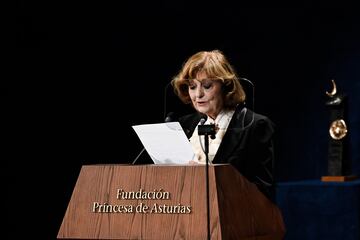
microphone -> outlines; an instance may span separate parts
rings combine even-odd
[[[200,120],[200,123],[198,127],[198,135],[205,135],[205,137],[209,136],[212,138],[210,139],[215,139],[216,130],[215,125],[216,124],[209,124],[205,125],[205,123],[207,119],[207,115],[203,114]]]
[[[246,78],[240,77],[239,76],[239,80],[245,82],[249,85],[251,86],[251,92],[252,96],[250,97],[252,97],[251,106],[252,104],[251,108],[254,112],[255,110],[255,88],[253,82]],[[244,85],[243,86],[244,88]],[[245,89],[244,90],[245,92]]]
[[[245,90],[250,90],[251,87],[250,97],[251,95],[249,102],[251,102],[250,105],[251,105],[250,108],[252,110],[251,119],[249,123],[245,123],[245,119],[247,114],[247,107],[244,107],[241,111],[240,115],[242,116],[242,126],[241,130],[243,130],[247,128],[252,125],[254,121],[255,103],[255,87],[253,83],[253,82],[246,78],[240,77],[239,76],[239,81],[243,82],[240,84],[242,85],[245,92],[246,93],[250,93]],[[247,94],[247,100],[249,95]],[[247,106],[246,101],[245,104],[245,106]],[[247,84],[242,84],[245,83]],[[232,129],[227,129],[230,130]]]
[[[199,112],[201,118],[200,119],[200,125],[204,125],[204,124],[206,121],[208,117],[206,114],[202,113]]]
[[[206,164],[205,169],[206,173],[205,177],[206,189],[206,197],[207,217],[207,239],[209,240],[211,239],[210,222],[210,208],[209,177],[209,156],[208,158],[209,150],[209,140],[208,138],[210,135],[213,140],[215,137],[215,126],[214,124],[210,124],[206,125],[205,124],[207,117],[205,114],[202,114],[200,121],[200,125],[198,125],[198,133],[199,137],[204,134],[205,142],[205,149],[202,150],[204,151],[206,158]]]
[[[246,78],[240,77],[239,79],[243,81],[246,81],[247,82],[254,87],[254,83],[253,85],[252,81],[250,81],[250,80]]]
[[[132,165],[134,165],[142,154],[145,150],[145,148],[143,148],[134,160],[133,159]]]
[[[169,112],[166,116],[164,121],[165,123],[170,122],[176,121],[174,120],[177,118],[175,113],[173,112]]]

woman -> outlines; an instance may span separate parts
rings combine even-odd
[[[188,137],[195,152],[195,158],[190,162],[195,163],[205,163],[206,159],[203,150],[203,139],[198,136],[197,127],[203,115],[207,116],[206,124],[215,124],[216,128],[216,132],[215,139],[209,139],[209,160],[213,163],[230,163],[244,176],[250,181],[256,184],[260,190],[268,197],[272,199],[272,195],[273,179],[272,175],[273,167],[273,144],[272,139],[274,131],[273,124],[267,117],[256,113],[246,108],[245,103],[246,95],[233,68],[228,61],[222,52],[218,50],[211,51],[202,51],[195,54],[188,59],[184,64],[180,72],[173,78],[172,82],[175,92],[185,104],[191,104],[197,112],[180,118],[179,121]]]

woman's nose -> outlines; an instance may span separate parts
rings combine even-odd
[[[204,94],[203,89],[200,87],[199,86],[196,90],[196,97],[201,98]]]

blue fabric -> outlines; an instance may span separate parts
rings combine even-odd
[[[360,240],[360,180],[345,182],[322,182],[319,180],[304,180],[306,181],[284,182],[277,183],[276,194],[276,201],[282,212],[287,232],[286,231],[285,240],[307,240],[316,239],[337,240],[341,239],[352,240]]]

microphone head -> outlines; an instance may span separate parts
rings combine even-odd
[[[169,112],[166,116],[165,120],[163,121],[167,122],[171,122],[175,121],[176,117],[176,114],[173,112]]]
[[[204,123],[205,123],[207,119],[207,115],[205,114],[201,114],[200,125],[204,125]]]

